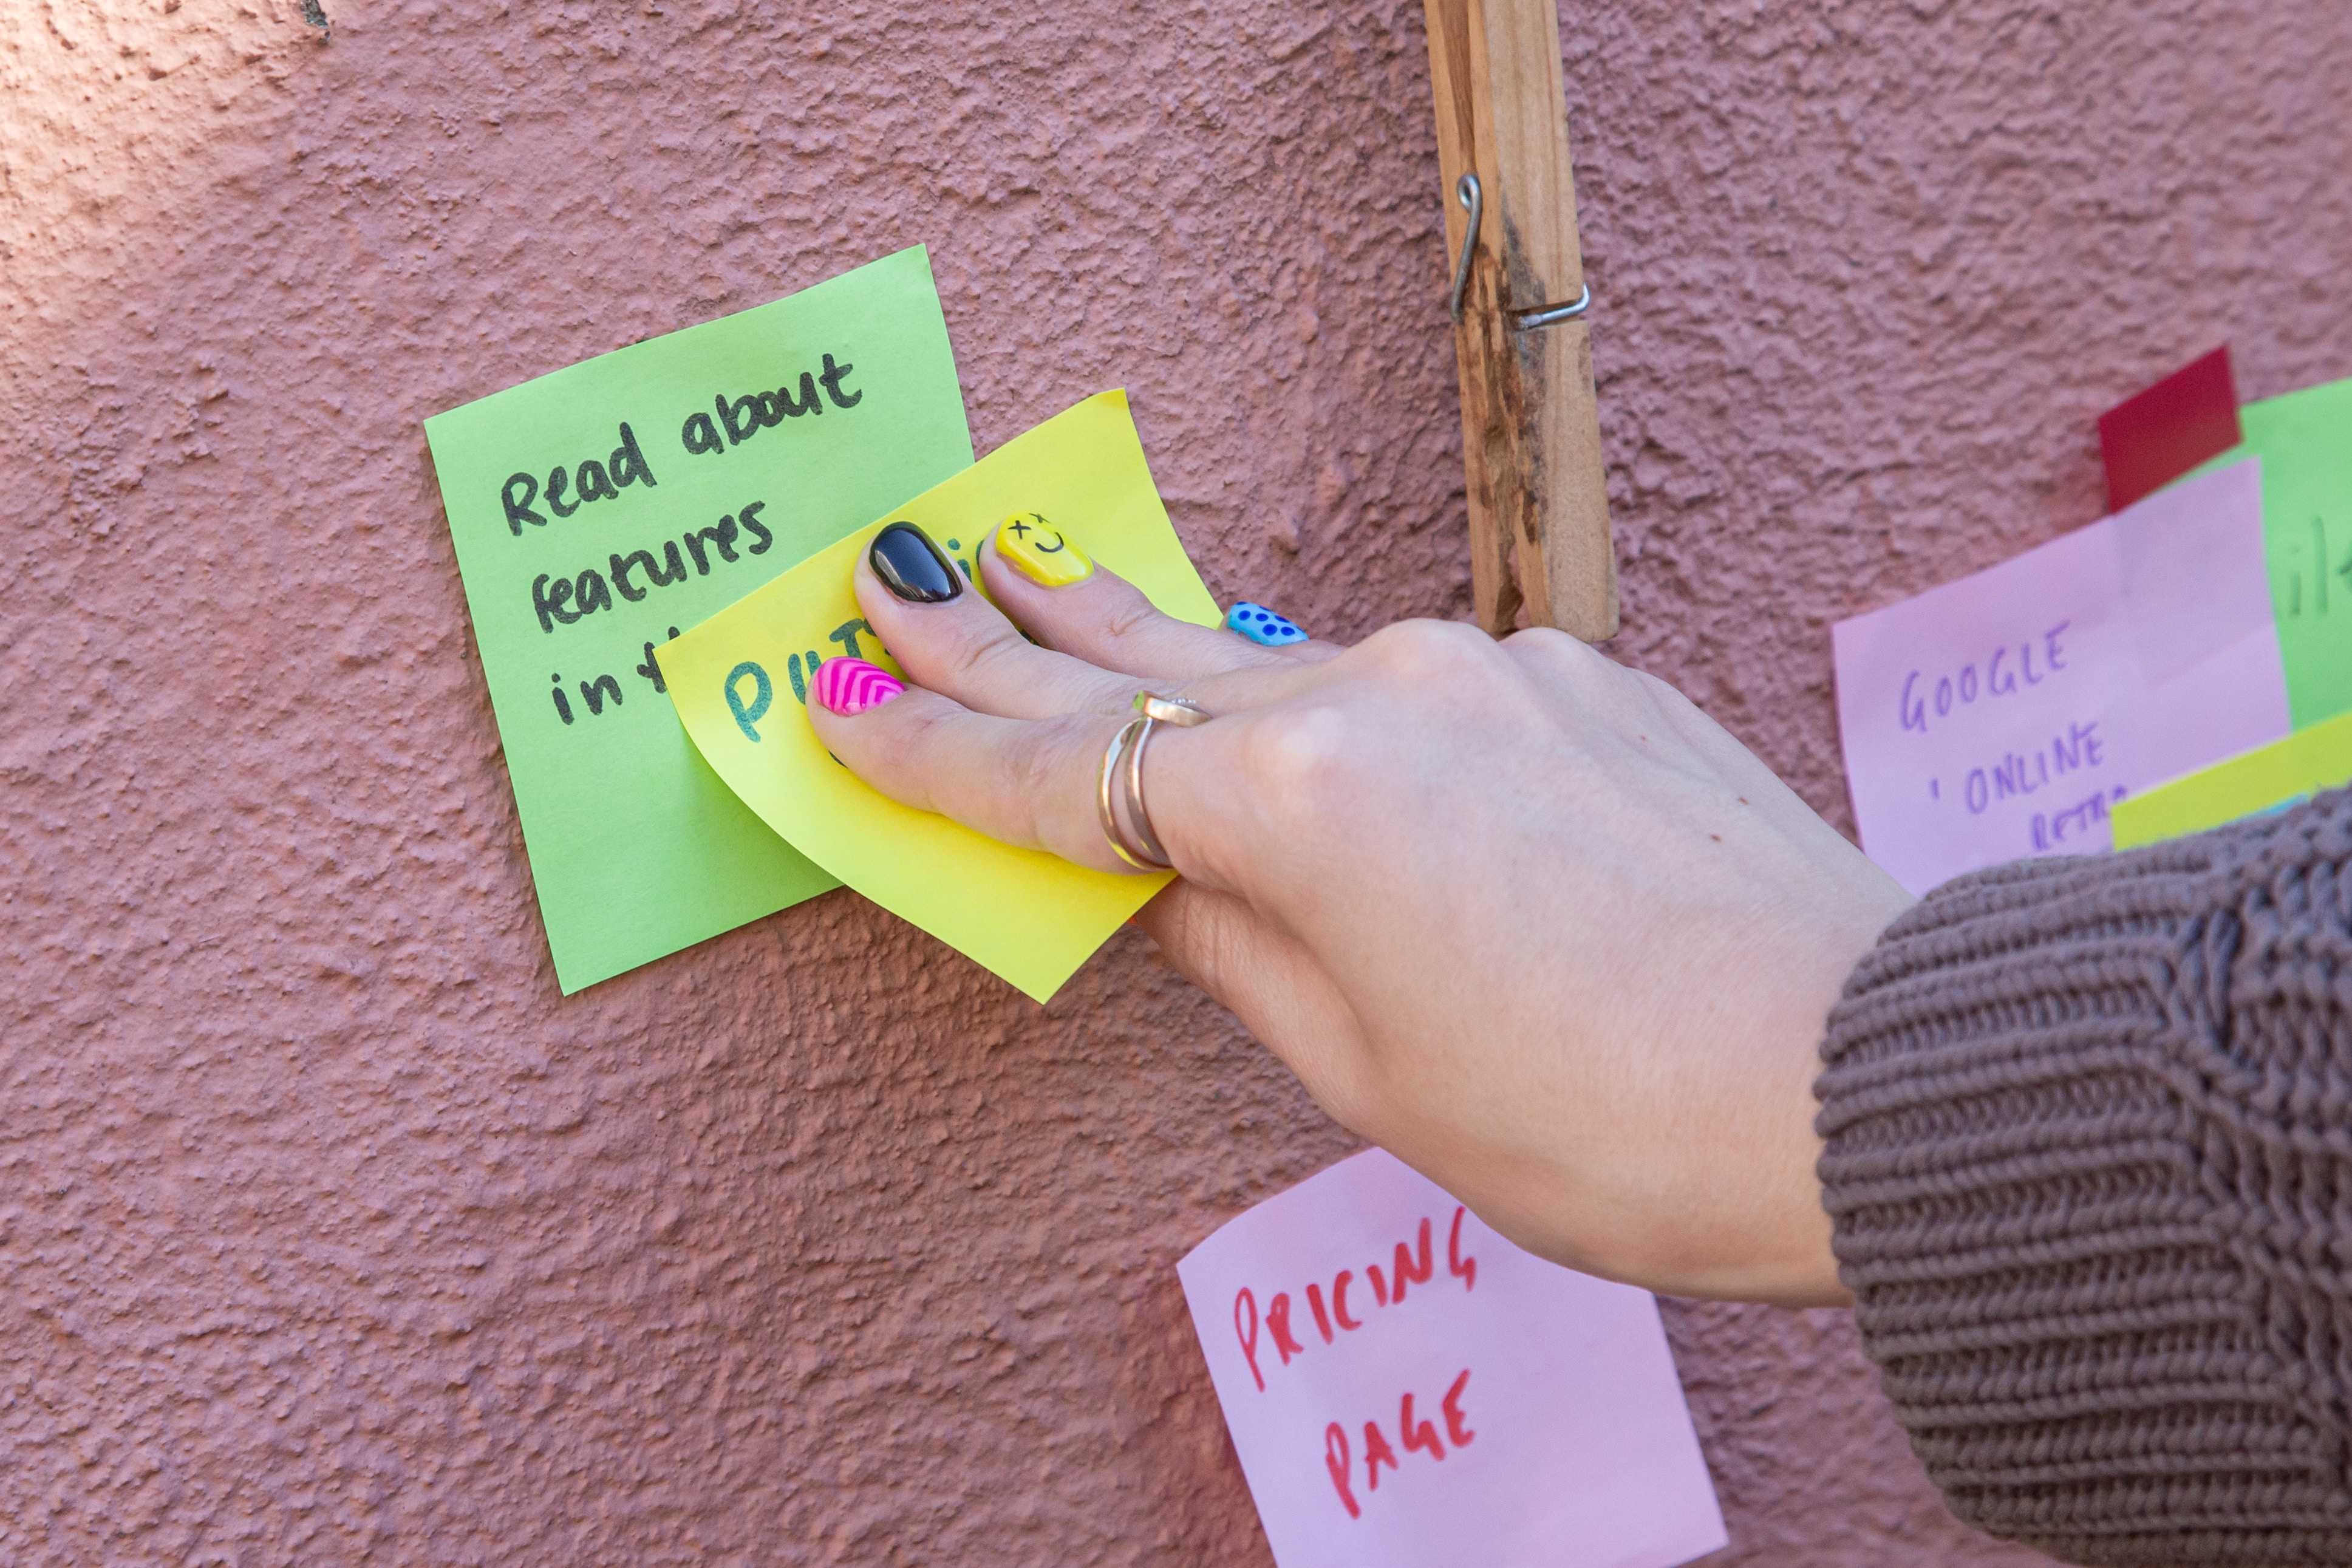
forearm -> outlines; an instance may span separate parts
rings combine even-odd
[[[1864,1338],[1917,1451],[1963,1518],[2078,1561],[2124,1563],[2352,1562],[2352,1489],[2347,1482],[2352,1301],[2338,1258],[2352,1247],[2352,1145],[2344,1113],[2352,1084],[2352,811],[2340,797],[2285,816],[2133,856],[2011,867],[1942,889],[1897,922],[1856,972],[1830,1025],[1820,1092],[1823,1193]]]

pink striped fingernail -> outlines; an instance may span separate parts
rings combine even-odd
[[[828,710],[839,715],[855,716],[888,701],[907,689],[905,683],[876,665],[856,658],[841,657],[821,662],[811,682],[811,695]]]

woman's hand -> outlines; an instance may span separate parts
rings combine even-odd
[[[888,531],[860,565],[856,590],[866,618],[916,685],[893,698],[823,706],[848,679],[821,681],[809,716],[833,754],[880,791],[992,836],[1104,869],[1122,869],[1097,821],[1097,771],[1138,689],[1193,698],[1215,718],[1153,736],[1142,777],[1151,822],[1181,878],[1138,917],[1178,968],[1229,1006],[1339,1121],[1422,1170],[1521,1245],[1569,1266],[1672,1293],[1806,1303],[1842,1300],[1819,1197],[1811,1087],[1822,1026],[1849,971],[1907,899],[1732,738],[1670,688],[1553,631],[1526,631],[1499,643],[1459,624],[1402,622],[1349,649],[1317,641],[1274,648],[1160,616],[1128,583],[1085,566],[1082,535],[1044,551],[1051,525],[1007,523],[978,560],[992,606],[908,526]]]

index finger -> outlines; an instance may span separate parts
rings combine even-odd
[[[1166,614],[1154,605],[1140,588],[1089,560],[1073,539],[1034,511],[1008,518],[982,550],[976,563],[992,598],[1012,620],[1045,647],[1119,674],[1182,681],[1248,668],[1282,668],[1322,662],[1342,650],[1335,644],[1305,640],[1280,648],[1262,645],[1227,629],[1200,626]]]

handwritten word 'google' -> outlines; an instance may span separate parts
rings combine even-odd
[[[1927,734],[1933,721],[1948,718],[1957,709],[2011,696],[2037,686],[2067,668],[2063,638],[2072,622],[2061,620],[2048,628],[2040,637],[2001,647],[1982,662],[1971,661],[1956,671],[1930,678],[1916,668],[1906,674],[1897,700],[1902,730]]]

